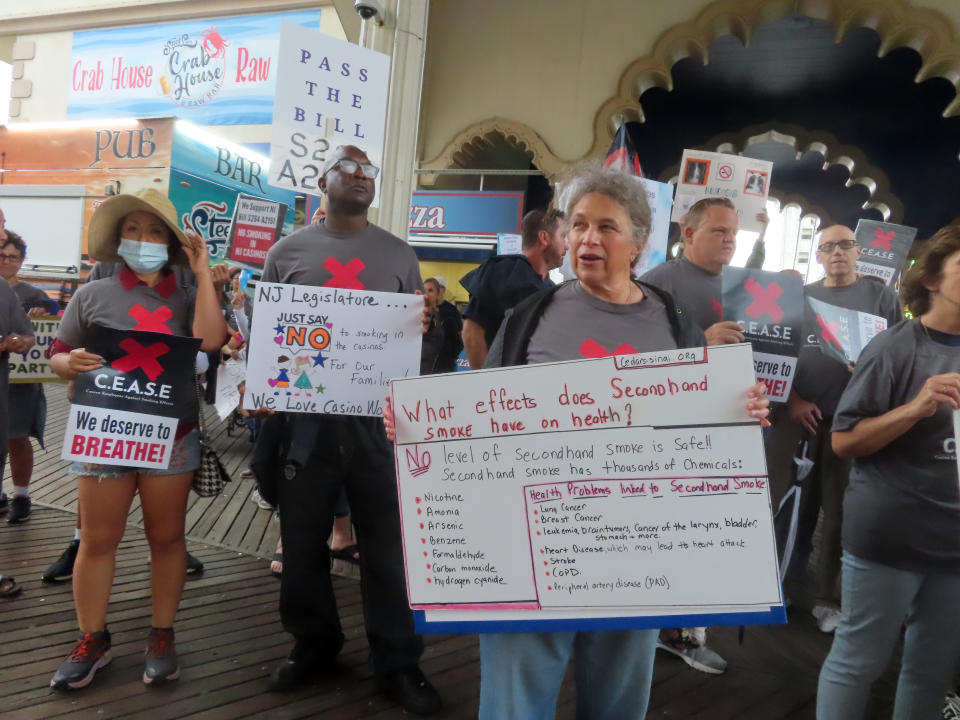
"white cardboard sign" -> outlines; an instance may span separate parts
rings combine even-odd
[[[397,423],[396,460],[409,598],[412,608],[426,611],[427,621],[583,620],[597,616],[647,618],[659,616],[767,612],[782,603],[760,426],[745,414],[746,392],[755,382],[749,344],[621,356],[394,381],[392,400]]]
[[[421,349],[421,318],[424,299],[418,295],[259,282],[256,287],[253,320],[246,377],[245,408],[268,407],[276,411],[353,415],[380,416],[390,379],[418,375]]]
[[[390,60],[387,55],[284,21],[281,31],[276,91],[272,126],[269,183],[274,186],[297,192],[316,192],[321,170],[328,151],[339,145],[355,145],[365,152],[374,165],[382,166],[384,131],[389,82]],[[378,207],[379,189],[373,201],[373,207]]]
[[[685,149],[682,158],[671,220],[679,222],[693,204],[704,197],[727,197],[736,206],[740,229],[760,232],[763,226],[755,219],[758,213],[765,210],[773,164],[768,161],[728,154]]]
[[[87,463],[165,469],[169,466],[178,423],[178,419],[113,409],[71,404],[61,456],[62,459]]]
[[[238,385],[244,381],[246,370],[246,351],[241,351],[240,357],[236,359],[229,359],[218,366],[216,381],[216,391],[215,404],[218,416],[222,420],[226,420],[239,405],[240,397]]]

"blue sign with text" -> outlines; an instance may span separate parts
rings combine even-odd
[[[415,191],[412,198],[409,228],[409,235],[448,235],[490,237],[494,238],[500,233],[519,233],[523,209],[523,192],[437,191]]]

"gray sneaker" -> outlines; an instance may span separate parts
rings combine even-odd
[[[81,635],[71,653],[58,669],[50,682],[51,687],[60,690],[78,689],[89,685],[98,670],[111,662],[111,640],[109,631],[105,630]]]
[[[677,656],[694,669],[711,674],[722,674],[726,670],[727,662],[717,653],[704,644],[700,644],[692,637],[684,631],[675,634],[670,631],[663,631],[658,639],[657,647]]]
[[[145,684],[154,685],[175,680],[181,675],[174,640],[174,632],[172,628],[153,628],[149,631],[145,653],[145,668],[142,679]]]

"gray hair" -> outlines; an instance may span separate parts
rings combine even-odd
[[[637,179],[613,170],[605,170],[597,160],[576,165],[571,171],[569,175],[561,181],[564,185],[557,204],[563,213],[568,232],[574,208],[585,195],[595,193],[603,195],[620,205],[626,212],[632,224],[632,240],[638,250],[642,250],[649,234],[652,222],[652,215],[644,187]]]

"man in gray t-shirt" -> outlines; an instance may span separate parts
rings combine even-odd
[[[800,428],[808,440],[807,457],[814,461],[814,467],[805,481],[798,534],[799,568],[811,551],[811,540],[822,507],[823,512],[818,587],[813,612],[822,631],[831,633],[839,619],[839,601],[835,588],[840,569],[843,498],[850,472],[850,461],[837,456],[832,449],[830,431],[837,405],[851,377],[850,368],[825,354],[820,347],[820,336],[811,312],[807,312],[796,377],[788,402],[788,411],[793,424],[778,422],[769,445],[791,455],[790,444],[795,447],[798,441],[796,427]],[[891,327],[903,317],[896,294],[876,278],[856,276],[856,263],[862,251],[851,228],[835,225],[822,230],[817,250],[817,259],[824,268],[825,278],[804,287],[805,295],[836,306],[884,317]]]
[[[732,321],[722,321],[722,267],[731,263],[736,247],[736,237],[739,227],[738,217],[732,202],[725,198],[711,198],[701,199],[690,208],[682,222],[684,254],[681,258],[670,260],[655,267],[643,275],[640,279],[671,294],[680,309],[704,331],[709,345],[715,345],[744,342],[744,337],[738,324]]]
[[[271,690],[287,690],[306,683],[312,675],[330,669],[344,642],[329,573],[327,538],[331,532],[335,501],[342,486],[346,491],[356,529],[361,561],[364,619],[377,685],[409,711],[424,714],[438,710],[441,698],[417,666],[424,645],[414,629],[413,617],[407,600],[393,449],[387,440],[381,417],[300,414],[289,416],[290,442],[286,468],[278,486],[283,554],[280,612],[284,628],[296,638],[292,654],[275,669],[270,680]],[[328,199],[325,223],[309,225],[275,244],[268,253],[261,280],[269,282],[412,294],[423,289],[416,254],[406,242],[367,221],[367,211],[374,196],[374,179],[378,171],[360,149],[348,145],[334,150],[326,161],[318,186]]]

